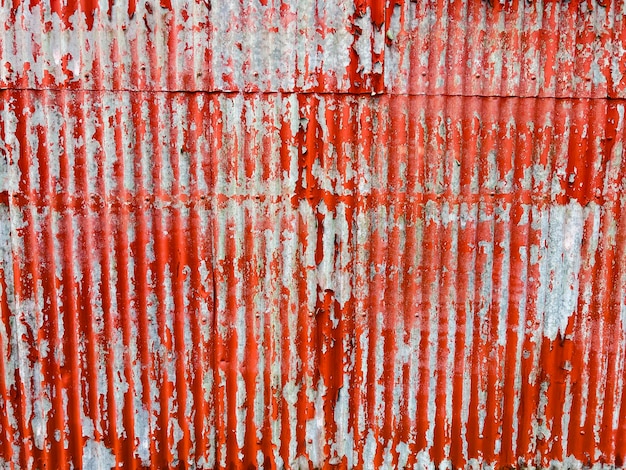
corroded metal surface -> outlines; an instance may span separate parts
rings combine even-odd
[[[531,1],[527,0],[450,1],[374,0],[286,0],[281,2],[265,0],[228,1],[178,0],[116,2],[112,0],[20,1],[2,1],[0,17],[4,26],[0,39],[0,82],[4,87],[109,90],[344,92],[383,91],[405,94],[450,94],[490,96],[603,97],[626,98],[626,28],[626,10],[623,2],[612,0]]]
[[[0,462],[6,468],[251,468],[402,468],[526,466],[623,466],[626,455],[626,408],[623,404],[626,337],[626,175],[622,69],[626,64],[620,4],[572,1],[568,2],[316,2],[153,2],[2,5],[5,28],[0,37],[0,242]]]

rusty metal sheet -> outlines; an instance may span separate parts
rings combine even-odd
[[[72,0],[65,2],[32,0],[27,2],[7,1],[0,4],[0,16],[4,29],[0,37],[0,87],[138,90],[271,91],[382,91],[382,85],[385,11],[380,1],[361,1],[361,7],[342,1],[291,0],[283,2],[253,1],[170,0],[144,1],[129,0],[125,2]],[[367,18],[360,18],[360,10],[367,11]]]
[[[385,87],[399,93],[497,96],[582,97],[626,97],[624,74],[626,69],[625,52],[625,3],[618,1],[589,0],[558,1],[487,0],[483,1],[450,1],[446,2],[392,1],[388,5],[384,74]]]
[[[132,90],[379,92],[497,96],[626,97],[623,75],[626,70],[626,10],[622,1],[610,0],[532,1],[522,0],[455,1],[365,0],[247,1],[173,0],[120,2],[84,0],[19,2],[14,0],[0,3],[0,18],[5,28],[0,36],[0,86],[7,88],[50,88]]]
[[[301,2],[3,2],[0,11],[0,158],[0,468],[367,468],[624,467],[626,455],[625,359],[626,355],[626,185],[621,3],[612,2],[349,2],[313,0]]]
[[[623,136],[624,103],[592,100],[575,101],[495,98],[320,95],[214,95],[95,92],[6,91],[2,95],[3,186],[1,295],[2,321],[2,458],[17,465],[131,465],[217,467],[232,465],[345,466],[484,465],[618,463],[623,459],[626,420],[622,406],[626,301]]]

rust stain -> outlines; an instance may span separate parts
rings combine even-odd
[[[626,171],[624,161],[624,40],[621,3],[589,1],[320,2],[83,2],[4,2],[0,7],[4,27],[0,40],[0,464],[8,468],[368,468],[623,467],[626,454],[626,409],[623,405],[626,335]]]

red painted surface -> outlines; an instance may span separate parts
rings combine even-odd
[[[623,465],[626,454],[626,409],[623,405],[626,337],[626,173],[624,155],[624,36],[619,3],[571,2],[246,2],[21,3],[0,6],[5,25],[0,37],[0,435],[0,463],[9,468],[283,468],[396,468]]]

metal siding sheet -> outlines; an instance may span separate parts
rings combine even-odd
[[[100,90],[378,92],[496,96],[585,97],[626,98],[624,82],[626,40],[623,2],[613,0],[531,1],[509,0],[481,1],[468,0],[435,2],[359,0],[344,2],[335,0],[218,2],[205,0],[102,2],[88,1],[44,2],[33,0],[26,2],[2,2],[0,12],[4,29],[0,37],[0,85],[4,88],[62,88]]]
[[[1,87],[128,90],[281,91],[381,91],[384,12],[377,2],[361,2],[361,6],[335,1],[289,1],[278,3],[264,1],[242,2],[219,2],[203,0],[160,1],[96,2],[71,0],[66,2],[2,2],[0,12],[4,28],[0,41],[0,83]],[[373,25],[369,20],[369,14],[382,17]],[[368,19],[358,19],[367,10]]]
[[[150,468],[303,467],[385,468],[625,465],[626,407],[622,407],[626,350],[626,196],[621,5],[573,1],[569,2],[305,2],[214,2],[2,4],[0,14],[6,19],[0,47],[0,229],[0,464],[9,468]]]

